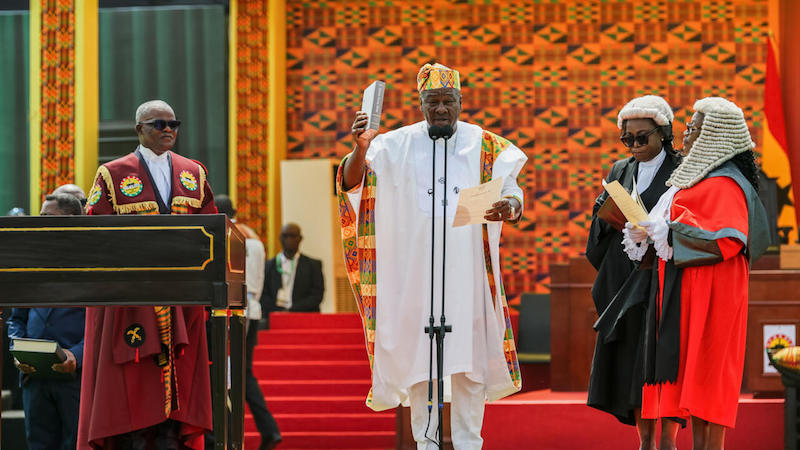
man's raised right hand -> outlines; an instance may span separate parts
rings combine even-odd
[[[371,129],[366,129],[368,121],[368,113],[359,110],[356,114],[351,130],[351,133],[358,151],[361,155],[365,154],[372,140],[379,134],[377,130]]]

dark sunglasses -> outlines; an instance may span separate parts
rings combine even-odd
[[[648,144],[649,140],[649,136],[660,129],[657,127],[645,134],[641,134],[635,136],[631,134],[626,134],[620,137],[620,141],[626,146],[630,148],[634,147],[634,142],[640,146],[644,146]]]
[[[181,121],[177,120],[167,120],[157,119],[147,122],[139,122],[139,124],[145,125],[149,125],[157,130],[162,131],[169,126],[169,128],[176,131],[181,124]]]

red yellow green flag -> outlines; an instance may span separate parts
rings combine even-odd
[[[793,202],[790,166],[791,162],[789,158],[780,80],[780,67],[775,42],[771,35],[766,44],[767,49],[766,74],[764,92],[764,119],[762,154],[762,169],[768,177],[776,178],[778,194],[778,228],[785,227],[792,230],[789,236],[789,243],[795,242],[797,238],[796,224],[798,220]]]

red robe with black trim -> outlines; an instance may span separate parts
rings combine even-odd
[[[78,440],[77,449],[105,448],[110,444],[109,437],[152,426],[170,419],[180,422],[183,442],[192,448],[201,449],[203,445],[202,434],[212,427],[209,369],[204,307],[175,305],[171,309],[171,323],[174,364],[172,399],[172,410],[167,417],[165,410],[165,388],[161,369],[153,358],[162,351],[156,315],[153,307],[88,307],[86,313],[86,326]],[[87,200],[87,213],[91,215],[114,214],[159,214],[155,191],[146,170],[134,152],[100,167]],[[206,179],[206,170],[200,163],[172,153],[171,213],[206,214],[217,213],[211,189]],[[127,329],[134,324],[142,327],[144,340],[138,348],[128,344],[125,337]]]
[[[724,260],[715,264],[685,267],[681,276],[680,352],[677,382],[643,386],[642,417],[648,418],[693,416],[728,427],[734,428],[743,373],[747,319],[749,272],[748,259],[742,251],[743,243],[737,239],[727,237],[716,240]],[[703,230],[715,231],[725,228],[733,228],[748,236],[748,210],[745,194],[736,182],[727,176],[704,179],[691,188],[678,191],[673,198],[670,214],[671,219]],[[664,292],[664,261],[659,259],[660,293]],[[659,297],[658,311],[662,307]]]

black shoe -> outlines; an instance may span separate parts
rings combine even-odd
[[[276,436],[273,436],[271,439],[265,440],[262,439],[262,441],[259,447],[259,450],[272,450],[276,448],[282,441],[282,439],[280,435]]]

